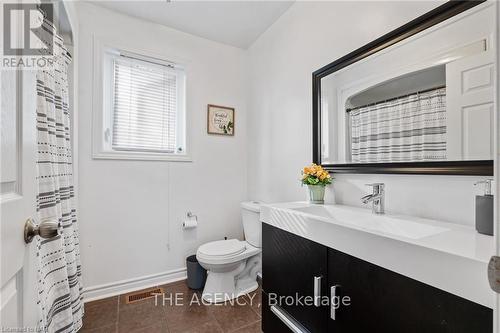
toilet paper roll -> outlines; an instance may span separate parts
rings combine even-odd
[[[197,220],[185,220],[183,223],[183,229],[189,229],[196,228],[197,226]]]

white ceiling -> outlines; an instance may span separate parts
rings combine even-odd
[[[188,33],[226,44],[246,49],[293,4],[293,1],[174,1],[170,2],[164,1],[116,1],[93,1],[94,4],[131,16],[160,24]]]

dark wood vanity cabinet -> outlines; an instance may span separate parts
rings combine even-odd
[[[493,323],[492,310],[488,308],[415,280],[335,250],[328,249],[328,278],[329,286],[337,286],[339,296],[350,296],[350,306],[340,306],[336,313],[336,319],[328,321],[328,332],[363,332],[404,333],[441,332],[464,333],[476,332],[492,333],[493,329]],[[453,278],[452,271],[449,278]]]
[[[266,224],[263,224],[263,290],[267,299],[273,303],[278,299],[274,296],[280,296],[279,306],[311,332],[321,332],[325,331],[327,323],[325,319],[327,315],[327,307],[306,306],[289,304],[292,298],[300,297],[304,298],[314,296],[315,290],[315,281],[319,280],[320,286],[316,289],[319,293],[326,288],[327,260],[327,247]],[[276,333],[272,328],[268,332]]]
[[[279,308],[304,332],[325,332],[418,333],[448,332],[453,333],[491,333],[493,329],[493,313],[491,309],[354,257],[263,223],[263,291],[262,326],[264,332],[272,333],[291,332],[285,323],[272,310],[269,302],[273,300],[269,295],[286,296],[314,296],[314,277],[322,276],[321,291],[322,297],[331,299],[333,286],[338,300],[344,298],[344,304],[334,311],[335,320],[330,319],[333,313],[329,305],[292,306],[281,303]],[[449,278],[453,278],[452,271]]]

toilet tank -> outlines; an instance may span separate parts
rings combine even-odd
[[[261,248],[262,238],[261,223],[259,218],[260,216],[260,202],[254,201],[241,203],[242,219],[244,231],[245,239],[247,242],[256,247]]]

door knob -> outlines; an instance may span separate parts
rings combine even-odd
[[[500,293],[500,257],[498,256],[492,256],[490,259],[488,266],[488,278],[491,289],[497,293]]]
[[[39,236],[45,239],[50,239],[55,237],[59,235],[59,223],[50,220],[46,220],[42,221],[38,226],[32,218],[28,218],[25,223],[24,230],[24,239],[27,244],[31,242],[35,236]]]

